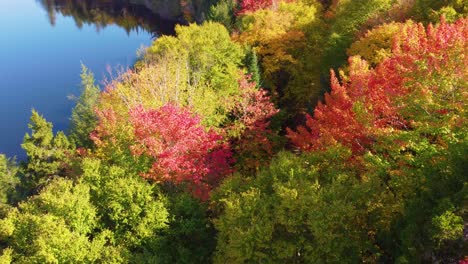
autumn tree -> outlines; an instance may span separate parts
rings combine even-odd
[[[222,127],[228,120],[228,116],[233,104],[233,97],[239,93],[237,80],[242,59],[243,52],[239,45],[231,40],[228,32],[222,25],[210,22],[202,25],[193,24],[185,27],[179,26],[176,29],[177,36],[165,36],[160,38],[148,49],[145,57],[134,70],[125,71],[117,78],[109,83],[101,95],[97,111],[99,122],[92,136],[94,142],[97,146],[97,153],[100,158],[112,160],[129,164],[135,163],[134,158],[128,150],[134,139],[133,129],[129,120],[129,111],[137,106],[142,105],[145,109],[158,108],[170,103],[179,107],[190,107],[193,112],[201,116],[203,125],[207,127]]]
[[[386,203],[386,211],[401,212],[392,217],[382,212],[379,217],[384,217],[385,229],[379,221],[373,224],[384,253],[382,261],[416,262],[425,260],[424,252],[431,251],[434,259],[461,258],[458,245],[462,235],[460,224],[463,213],[462,202],[459,197],[463,191],[463,172],[466,168],[461,161],[466,152],[466,130],[462,125],[466,120],[464,106],[467,102],[466,91],[466,61],[463,54],[467,52],[466,40],[467,24],[466,18],[452,24],[448,24],[444,21],[436,27],[429,25],[426,29],[422,25],[409,22],[396,36],[390,57],[384,60],[373,69],[369,69],[368,64],[358,58],[350,58],[349,76],[344,76],[341,85],[332,72],[332,92],[325,96],[325,103],[317,106],[313,118],[309,116],[306,126],[298,128],[296,132],[289,131],[289,138],[304,152],[324,151],[337,145],[345,146],[353,152],[349,160],[360,172],[359,176],[363,182],[378,178],[387,188],[382,194],[388,192],[394,197]],[[407,236],[416,233],[422,234],[416,238]],[[402,248],[395,247],[402,242]],[[442,229],[441,222],[447,223]],[[428,233],[423,230],[434,230]]]
[[[453,25],[443,23],[435,29],[431,26],[426,30],[420,25],[409,22],[397,36],[396,41],[392,50],[393,55],[377,66],[375,70],[369,70],[367,63],[358,58],[350,58],[349,77],[345,77],[345,82],[341,85],[333,73],[331,79],[332,89],[331,93],[325,96],[325,104],[319,104],[314,113],[314,118],[309,116],[306,127],[299,127],[297,133],[290,131],[289,136],[294,143],[304,150],[309,151],[313,148],[320,148],[331,144],[340,143],[351,147],[357,152],[365,150],[380,133],[387,133],[389,126],[393,129],[407,129],[417,116],[426,117],[421,111],[428,111],[440,114],[445,112],[445,107],[456,107],[463,102],[463,92],[459,89],[453,90],[455,97],[460,99],[451,102],[438,95],[446,93],[459,86],[443,85],[433,86],[430,80],[436,81],[451,79],[450,83],[458,83],[462,82],[463,71],[459,68],[466,62],[460,61],[459,55],[463,53],[465,48],[462,43],[464,39],[465,20],[461,20]],[[431,80],[418,77],[436,73]],[[419,65],[425,63],[425,68]],[[429,107],[436,107],[429,111]],[[450,41],[445,40],[450,37]]]
[[[234,118],[234,122],[225,129],[231,139],[231,144],[236,162],[236,167],[243,171],[254,171],[267,164],[274,152],[275,146],[279,142],[274,142],[275,138],[275,134],[269,126],[272,117],[278,113],[267,92],[260,88],[256,88],[257,85],[248,74],[238,81],[242,93],[236,101],[232,114]]]
[[[230,161],[231,153],[228,146],[222,142],[223,137],[213,131],[206,131],[202,125],[200,117],[195,116],[186,109],[169,104],[155,110],[146,110],[141,107],[134,108],[130,114],[136,140],[131,148],[135,156],[147,155],[153,159],[152,167],[144,176],[160,182],[168,181],[177,184],[185,183],[196,196],[205,199],[209,196],[209,191],[219,183],[223,176],[230,172]]]
[[[403,23],[389,23],[374,28],[366,32],[365,35],[353,43],[347,51],[348,56],[354,56],[359,55],[363,59],[367,61],[371,66],[375,66],[382,61],[387,58],[391,56],[391,52],[393,43],[393,39],[395,35],[399,32],[404,25]],[[411,22],[406,22],[407,25],[411,24]]]
[[[262,80],[262,86],[269,90],[276,104],[282,110],[285,121],[293,119],[295,114],[302,111],[310,103],[310,99],[318,98],[321,89],[320,72],[318,71],[323,48],[323,30],[324,26],[320,17],[321,5],[315,1],[299,0],[301,1],[281,2],[276,9],[263,9],[248,13],[238,18],[240,33],[233,37],[239,42],[250,45],[257,56],[260,65]]]
[[[252,0],[241,0],[240,3],[239,7],[238,14],[242,14],[250,12],[254,12],[260,9],[264,9],[269,7],[276,1],[272,0],[262,0],[258,1]]]

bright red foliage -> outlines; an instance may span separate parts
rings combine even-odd
[[[243,75],[239,82],[239,87],[241,94],[234,108],[233,113],[237,121],[233,126],[228,128],[231,130],[241,130],[240,136],[231,142],[236,155],[236,159],[238,166],[245,170],[254,170],[267,163],[272,156],[273,148],[270,138],[275,134],[269,128],[270,122],[270,118],[278,112],[265,90],[257,89],[255,82],[251,82],[250,77]]]
[[[243,14],[249,12],[253,12],[260,9],[264,9],[269,7],[273,4],[274,0],[241,0],[240,5],[239,14]]]
[[[276,6],[282,1],[287,2],[291,2],[295,0],[240,0],[239,7],[239,11],[238,9],[237,15],[240,15],[251,12],[254,12],[258,10],[265,9]]]
[[[434,118],[448,112],[448,108],[453,109],[463,107],[463,100],[449,100],[451,93],[464,94],[454,87],[439,82],[446,80],[465,79],[467,72],[466,68],[468,49],[467,41],[468,35],[468,19],[462,19],[453,24],[448,24],[443,21],[435,28],[430,24],[426,30],[421,24],[411,23],[403,28],[395,39],[391,57],[385,60],[374,69],[368,69],[368,64],[356,56],[349,59],[350,69],[349,76],[344,83],[340,84],[332,71],[331,78],[331,93],[325,95],[325,104],[319,104],[315,110],[314,117],[308,116],[305,127],[298,127],[296,131],[288,130],[288,136],[293,143],[303,151],[310,151],[324,148],[337,143],[350,147],[354,154],[358,155],[369,149],[376,137],[390,131],[410,129],[410,125],[415,123],[415,118]],[[417,110],[423,113],[416,115]]]
[[[306,127],[298,127],[296,133],[288,129],[288,135],[294,144],[305,151],[311,151],[315,149],[322,149],[339,142],[351,147],[356,152],[362,152],[371,141],[368,137],[368,132],[364,124],[360,123],[354,109],[355,98],[346,91],[348,87],[340,85],[333,71],[331,73],[331,81],[332,89],[331,93],[325,95],[325,104],[319,103],[314,112],[314,118],[307,115]]]
[[[223,137],[212,131],[207,131],[201,126],[199,117],[195,116],[186,109],[169,104],[156,110],[145,110],[141,107],[134,108],[130,113],[130,120],[133,125],[136,140],[136,144],[131,147],[132,151],[136,156],[144,155],[154,158],[151,170],[143,176],[159,181],[166,181],[178,184],[186,183],[194,194],[202,199],[207,199],[212,188],[218,184],[221,178],[231,172],[230,166],[231,158],[231,153],[226,144],[222,143]]]

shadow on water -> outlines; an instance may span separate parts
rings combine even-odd
[[[129,33],[133,31],[138,31],[142,30],[152,33],[154,38],[160,35],[174,35],[175,24],[186,24],[192,22],[200,22],[204,16],[204,12],[210,1],[158,0],[37,0],[48,13],[49,20],[52,25],[55,25],[57,12],[66,17],[72,17],[79,28],[86,24],[90,24],[94,25],[98,31],[103,28],[109,25],[116,25],[124,29]]]

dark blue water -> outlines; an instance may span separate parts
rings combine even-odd
[[[50,0],[0,0],[0,153],[4,153],[11,157],[16,156],[20,159],[25,157],[20,145],[26,132],[29,132],[27,126],[32,107],[42,114],[46,119],[54,123],[54,130],[66,130],[74,103],[66,98],[71,94],[78,95],[79,91],[81,62],[91,69],[99,81],[106,73],[106,66],[131,66],[135,61],[137,49],[142,45],[149,46],[156,32],[151,32],[146,28],[133,25],[125,27],[111,22],[109,26],[101,23],[97,27],[92,20],[86,20],[86,14],[82,17],[69,15],[67,10],[63,12],[47,12],[51,10],[60,8],[56,6],[48,6],[44,3]],[[120,12],[113,10],[110,17],[118,18]],[[125,20],[120,18],[119,23],[125,25]]]

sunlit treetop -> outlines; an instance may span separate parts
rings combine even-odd
[[[395,130],[405,130],[417,126],[434,125],[438,118],[448,115],[452,116],[450,124],[454,125],[462,123],[464,108],[467,102],[467,96],[465,91],[467,75],[466,67],[467,63],[465,56],[468,50],[466,43],[468,30],[468,19],[461,19],[453,24],[448,24],[444,21],[436,27],[430,25],[425,29],[423,25],[410,22],[395,36],[391,57],[387,58],[374,69],[369,69],[368,64],[358,57],[350,58],[349,74],[341,84],[332,71],[331,78],[332,91],[325,95],[325,102],[318,105],[314,113],[314,117],[308,116],[306,126],[297,128],[297,132],[289,130],[289,136],[293,143],[306,152],[339,143],[348,146],[357,154],[362,153],[370,148],[375,138],[383,133],[390,133]]]

